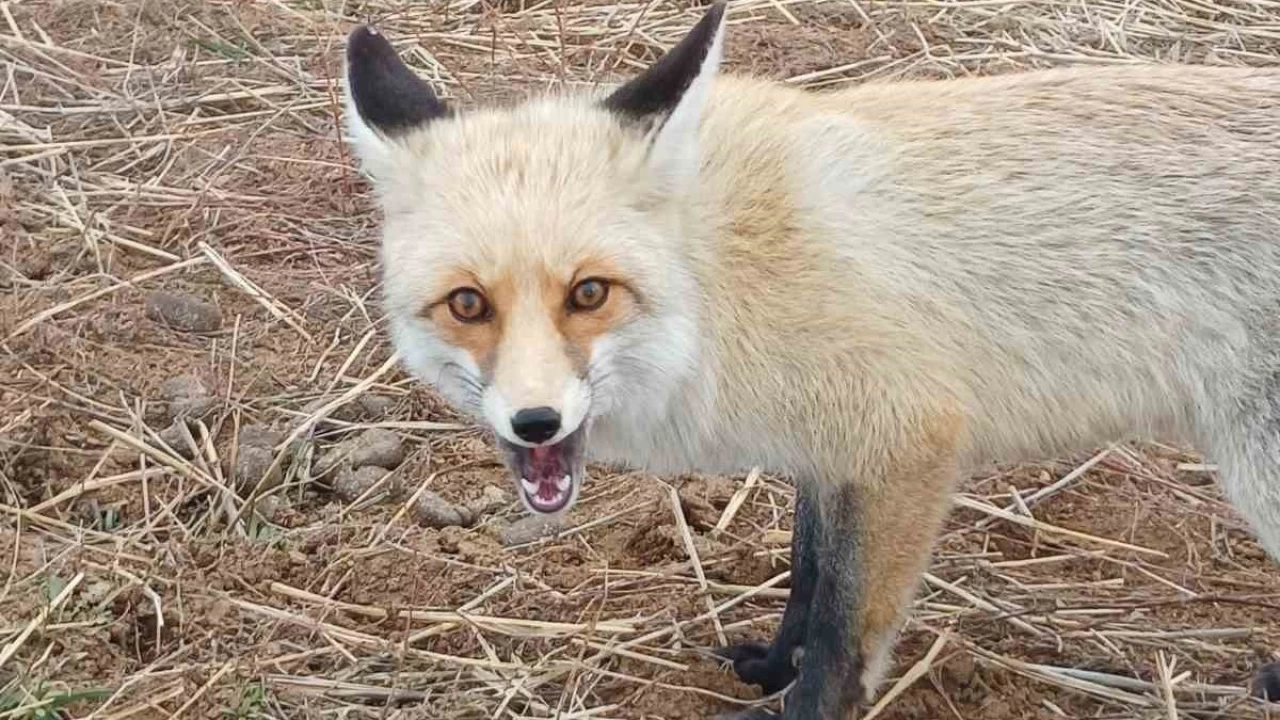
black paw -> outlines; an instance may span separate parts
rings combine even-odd
[[[771,695],[787,687],[795,679],[797,672],[793,665],[786,661],[779,661],[770,655],[770,646],[756,643],[743,643],[718,649],[717,654],[733,662],[733,670],[743,682],[760,686],[765,695]]]
[[[1251,694],[1255,697],[1274,703],[1280,703],[1280,662],[1273,662],[1262,666],[1254,676]]]

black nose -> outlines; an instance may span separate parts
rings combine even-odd
[[[553,408],[544,406],[519,410],[512,418],[511,422],[513,432],[523,440],[533,443],[541,443],[553,437],[558,431],[560,427],[560,414]]]

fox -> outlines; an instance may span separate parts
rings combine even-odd
[[[388,332],[405,368],[487,429],[528,513],[561,517],[578,499],[588,464],[597,462],[659,474],[776,472],[796,485],[789,598],[771,643],[736,643],[716,650],[743,681],[784,696],[786,720],[855,717],[876,695],[961,479],[992,464],[1061,456],[1126,438],[1160,438],[1198,448],[1218,466],[1216,481],[1272,562],[1280,559],[1280,70],[1157,64],[1050,68],[978,77],[877,81],[819,91],[721,69],[728,23],[725,0],[715,0],[679,41],[633,77],[599,90],[547,90],[508,104],[458,109],[412,71],[377,27],[361,24],[348,35],[342,81],[346,135],[381,212],[380,279]],[[757,707],[732,718],[776,717]]]

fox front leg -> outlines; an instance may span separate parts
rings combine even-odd
[[[802,647],[808,627],[808,613],[817,580],[817,540],[819,533],[818,501],[814,496],[815,488],[812,482],[798,483],[791,547],[790,591],[781,622],[772,644],[743,643],[718,650],[721,656],[733,661],[733,669],[742,681],[760,686],[767,696],[783,689],[793,681],[797,673],[795,661],[797,650]]]
[[[900,623],[925,569],[959,475],[953,444],[936,442],[917,445],[910,453],[900,454],[891,468],[863,481],[818,486],[815,581],[807,612],[798,677],[784,702],[783,720],[851,720],[876,691],[887,670]],[[758,720],[772,715],[755,709],[735,716],[734,720]]]

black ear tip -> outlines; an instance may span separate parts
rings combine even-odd
[[[712,24],[718,25],[722,20],[728,5],[727,0],[714,0],[708,9],[706,14]]]
[[[359,25],[348,34],[347,51],[348,60],[353,63],[359,60],[372,60],[389,55],[394,55],[394,50],[387,38],[374,27],[369,25]]]
[[[715,46],[727,7],[727,0],[715,0],[690,31],[647,70],[618,88],[603,101],[605,107],[624,116],[639,119],[653,118],[673,110],[702,70],[708,55]]]
[[[348,34],[347,57],[348,65],[347,72],[349,87],[357,111],[367,123],[387,133],[393,133],[426,123],[449,113],[445,104],[437,99],[431,88],[403,63],[387,37],[370,25],[360,25]]]

